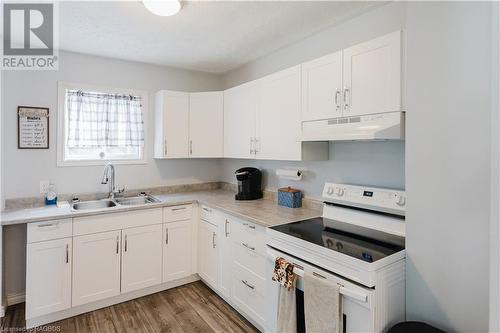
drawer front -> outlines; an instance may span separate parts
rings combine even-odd
[[[212,208],[205,205],[200,205],[200,215],[201,219],[202,219],[213,224],[216,224],[216,210],[212,209]]]
[[[260,277],[265,279],[266,261],[265,256],[263,256],[255,250],[240,244],[233,244],[233,250],[235,261],[239,264]]]
[[[178,221],[187,220],[192,218],[192,206],[190,203],[189,205],[185,205],[168,207],[163,208],[163,222],[173,222]]]
[[[264,256],[265,256],[265,228],[255,224],[242,220],[230,218],[235,221],[233,230],[234,240],[236,244],[243,246]]]
[[[65,219],[46,221],[42,222],[30,223],[27,226],[27,243],[30,243],[48,240],[57,239],[68,237],[72,237],[72,220],[70,217],[69,219]]]
[[[162,208],[156,208],[154,209],[150,209],[130,211],[127,212],[113,213],[84,217],[74,218],[73,225],[73,234],[75,236],[122,229],[147,225],[160,224],[162,223]]]
[[[265,280],[247,270],[239,264],[235,263],[233,268],[234,270],[234,277],[232,283],[232,294],[233,300],[238,307],[254,320],[261,325],[263,325],[266,305],[265,298]]]

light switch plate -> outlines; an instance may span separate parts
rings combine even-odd
[[[40,193],[43,194],[44,194],[48,192],[49,188],[50,181],[48,180],[43,180],[41,181],[40,182]]]

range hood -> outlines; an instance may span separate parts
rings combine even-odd
[[[302,122],[302,136],[301,141],[343,141],[366,140],[404,140],[405,136],[405,112],[390,112],[385,113],[357,116],[345,117]]]

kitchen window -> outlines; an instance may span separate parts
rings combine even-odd
[[[58,166],[81,165],[98,165],[110,161],[117,163],[144,163],[145,131],[145,118],[147,102],[147,93],[125,89],[114,89],[71,84],[59,83],[59,98]]]

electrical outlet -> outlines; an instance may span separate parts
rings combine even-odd
[[[41,181],[40,182],[40,193],[43,194],[44,194],[48,192],[49,188],[50,181],[48,180],[43,180]]]

